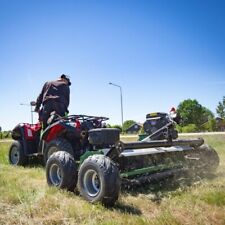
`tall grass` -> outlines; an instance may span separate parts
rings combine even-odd
[[[113,208],[106,208],[99,204],[95,205],[89,203],[85,201],[78,195],[54,188],[49,188],[46,183],[45,174],[45,169],[42,167],[14,167],[8,164],[8,158],[7,154],[10,143],[0,143],[0,224],[85,224],[94,224],[111,225],[124,224],[139,225],[150,224],[154,225],[207,224],[225,224],[225,136],[223,135],[205,137],[205,141],[216,149],[220,157],[220,165],[216,174],[212,177],[193,181],[189,180],[177,180],[173,185],[165,182],[162,187],[156,187],[150,186],[132,191],[123,191],[118,201]]]

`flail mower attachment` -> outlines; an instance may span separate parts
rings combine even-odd
[[[130,180],[134,184],[140,184],[148,182],[157,181],[161,179],[173,176],[176,174],[181,173],[196,174],[201,175],[214,173],[219,164],[219,158],[215,150],[209,146],[204,144],[204,140],[200,137],[199,139],[181,140],[168,141],[166,140],[157,140],[151,141],[123,143],[119,142],[116,147],[107,153],[108,156],[118,163],[121,174],[119,175],[127,181]]]
[[[146,137],[140,141],[126,143],[118,142],[106,155],[118,163],[120,171],[120,175],[123,180],[129,180],[133,183],[140,184],[147,182],[156,181],[163,178],[172,176],[175,174],[185,173],[191,175],[206,175],[215,172],[219,164],[219,158],[215,150],[211,147],[205,144],[203,138],[187,139],[176,139],[178,136],[174,124],[174,119],[167,114],[161,113],[147,114],[147,120],[144,125],[146,133]],[[154,128],[153,125],[157,125],[161,123],[161,127]],[[153,118],[154,123],[151,122]],[[147,126],[146,123],[150,123]]]

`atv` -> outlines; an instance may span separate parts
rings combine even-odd
[[[52,114],[48,121],[49,126],[43,131],[42,128],[41,123],[34,124],[22,123],[18,124],[12,131],[12,138],[15,140],[12,144],[9,151],[9,160],[10,164],[17,165],[25,166],[29,163],[29,159],[36,158],[42,159],[44,163],[46,163],[51,154],[57,151],[65,151],[69,153],[74,157],[78,159],[88,147],[89,145],[87,137],[88,137],[88,130],[95,128],[98,128],[103,124],[101,123],[109,118],[103,117],[99,117],[82,115],[78,115],[65,117],[61,117],[56,114]]]
[[[198,174],[211,173],[215,172],[219,164],[219,157],[214,149],[204,144],[203,138],[189,139],[177,139],[178,136],[175,127],[177,116],[173,117],[165,113],[152,113],[146,115],[146,121],[144,126],[145,132],[145,136],[142,140],[125,143],[120,140],[120,130],[113,128],[105,128],[104,122],[109,118],[81,115],[73,115],[66,117],[55,117],[43,133],[39,125],[19,124],[13,131],[12,136],[16,141],[12,143],[9,153],[9,160],[11,164],[18,165],[27,165],[29,157],[42,156],[46,164],[46,178],[49,185],[68,190],[73,191],[77,188],[81,196],[88,201],[93,203],[98,202],[111,207],[118,199],[122,183],[128,182],[142,184],[148,183],[154,180],[172,176],[183,171],[194,172]]]

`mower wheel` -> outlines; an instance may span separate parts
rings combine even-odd
[[[120,188],[120,178],[118,169],[116,165],[111,160],[111,159],[103,155],[93,155],[84,160],[80,167],[78,174],[78,189],[82,197],[88,201],[93,203],[100,202],[106,206],[113,206],[117,200],[119,196]]]
[[[28,161],[28,157],[25,155],[23,147],[21,142],[19,141],[13,141],[13,142],[10,147],[9,152],[9,163],[13,165],[19,165],[23,166],[27,165]]]
[[[77,167],[73,157],[68,153],[64,151],[58,151],[54,153],[53,153],[48,160],[46,166],[46,174],[47,182],[49,186],[53,186],[70,191],[74,191],[77,183]]]
[[[73,158],[74,156],[74,152],[72,147],[70,143],[65,139],[61,138],[56,138],[58,139],[53,140],[50,142],[49,143],[44,151],[44,162],[46,163],[50,156],[55,152],[59,151],[63,151],[68,152]]]
[[[212,147],[205,144],[199,147],[201,162],[206,173],[214,173],[219,165],[219,157],[216,151]]]
[[[205,144],[202,145],[194,150],[188,157],[195,159],[196,157],[196,160],[189,160],[188,165],[191,174],[195,174],[201,177],[204,177],[215,173],[219,165],[219,157],[216,151],[212,147]]]

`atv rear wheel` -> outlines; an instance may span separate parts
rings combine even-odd
[[[58,139],[53,140],[49,143],[44,151],[44,162],[46,163],[47,161],[53,153],[59,151],[63,151],[68,152],[73,158],[74,156],[74,152],[72,147],[70,143],[65,139],[61,138],[56,138]]]
[[[87,158],[82,164],[79,170],[78,175],[78,189],[80,193],[83,198],[92,203],[101,202],[103,205],[110,206],[114,205],[119,196],[120,188],[120,178],[118,169],[116,165],[107,157],[103,155],[94,155]]]
[[[13,165],[19,165],[23,166],[27,165],[28,159],[29,158],[25,155],[23,147],[21,142],[17,141],[13,141],[13,142],[10,147],[9,152],[9,156],[8,154],[9,159],[9,163]]]
[[[46,166],[46,171],[47,183],[51,186],[53,186],[70,191],[74,191],[77,183],[77,167],[75,162],[72,156],[68,153],[64,151],[60,151],[53,153],[48,160]]]

